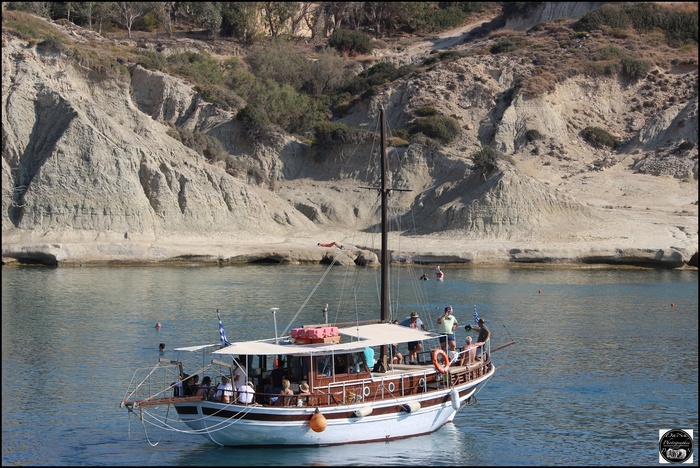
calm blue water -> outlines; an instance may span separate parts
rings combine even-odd
[[[400,319],[415,309],[433,327],[439,311],[450,303],[460,324],[473,323],[472,306],[489,322],[494,346],[512,340],[518,345],[493,353],[498,371],[477,396],[477,405],[461,409],[454,421],[431,435],[394,442],[319,448],[242,449],[220,448],[199,437],[173,433],[149,433],[158,446],[149,445],[138,423],[118,407],[135,368],[150,366],[158,357],[158,342],[166,343],[166,356],[175,357],[174,347],[218,342],[216,308],[220,309],[230,340],[275,334],[270,307],[277,307],[278,330],[322,320],[321,309],[329,302],[331,320],[374,319],[377,295],[374,271],[364,277],[365,269],[335,267],[304,309],[299,310],[325,271],[324,266],[291,266],[249,265],[222,267],[97,267],[76,268],[2,267],[2,465],[239,465],[658,465],[658,430],[669,427],[695,430],[694,466],[698,459],[698,272],[594,269],[446,269],[446,282],[401,280],[402,295],[390,299]],[[365,286],[338,298],[343,285],[358,280]],[[335,317],[336,311],[351,301],[355,316]],[[456,340],[462,344],[466,333],[460,326]]]

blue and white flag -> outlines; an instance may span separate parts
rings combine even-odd
[[[219,310],[217,308],[217,313],[218,319],[220,338],[222,345],[227,346],[231,345],[231,344],[227,339],[226,333],[221,319]]]
[[[475,322],[478,326],[478,324],[480,318],[477,311],[476,305],[474,305],[473,313],[474,315]]]

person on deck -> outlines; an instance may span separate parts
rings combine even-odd
[[[189,378],[190,389],[192,393],[192,396],[195,396],[198,390],[199,386],[199,376],[198,374],[194,374]]]
[[[363,352],[365,361],[368,368],[371,369],[375,366],[374,349],[370,347],[366,347]]]
[[[208,400],[210,396],[211,383],[211,379],[208,375],[202,378],[202,384],[198,387],[197,391],[196,396],[201,398],[204,400]]]
[[[215,397],[215,400],[224,403],[231,403],[233,395],[233,388],[229,378],[226,376],[221,376],[221,383],[218,385]]]
[[[193,387],[193,376],[184,373],[185,377],[182,381],[182,392],[180,396],[190,397],[195,395],[195,391]]]
[[[272,393],[277,393],[281,391],[283,387],[283,381],[286,377],[286,371],[283,366],[279,366],[274,368],[271,372]]]
[[[279,394],[280,396],[277,401],[277,405],[286,406],[290,406],[291,402],[291,396],[295,395],[291,388],[291,384],[289,380],[285,378],[282,382],[282,389]]]
[[[455,352],[456,348],[455,336],[454,331],[458,325],[458,321],[452,314],[452,306],[447,306],[444,311],[444,315],[437,319],[437,323],[439,324],[438,331],[442,334],[439,339],[442,350],[447,352],[447,342],[449,342],[450,357]]]
[[[310,388],[308,384],[304,381],[300,384],[299,391],[297,402],[297,406],[308,406],[308,399],[310,395]]]
[[[402,321],[399,325],[417,329],[427,331],[422,321],[419,317],[417,312],[413,311],[410,316]],[[409,358],[409,364],[418,364],[418,352],[423,349],[423,345],[421,341],[414,341],[412,342],[408,342]]]
[[[461,358],[460,365],[468,365],[472,364],[475,360],[476,351],[476,347],[472,343],[472,336],[467,336],[465,340],[465,344],[462,350],[462,354]]]
[[[254,401],[254,396],[255,390],[254,385],[250,380],[248,382],[242,385],[237,388],[238,396],[238,402],[242,404],[252,404]]]
[[[490,330],[486,327],[485,322],[483,318],[479,318],[477,327],[473,327],[472,329],[478,332],[477,343],[485,343],[481,347],[485,346],[486,341],[490,339],[490,334],[491,336]],[[481,348],[478,351],[477,359],[481,359]]]

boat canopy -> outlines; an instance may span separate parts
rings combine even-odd
[[[197,351],[211,347],[220,346],[220,343],[216,343],[214,344],[201,345],[186,347],[174,348],[174,351],[184,351],[193,352]]]
[[[255,341],[237,342],[213,352],[214,354],[233,355],[324,355],[332,353],[348,353],[361,351],[369,347],[434,339],[441,335],[393,324],[385,324],[376,324],[362,325],[338,329],[339,333],[350,340],[343,340],[339,343],[329,343],[295,344],[290,337],[284,337]]]

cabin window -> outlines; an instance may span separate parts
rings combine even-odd
[[[315,366],[317,375],[322,376],[332,376],[332,371],[333,361],[330,355],[325,356],[320,356],[315,358]]]
[[[335,367],[334,372],[336,374],[344,374],[348,372],[348,361],[347,359],[348,355],[342,354],[338,354],[334,356],[334,363]]]
[[[288,363],[287,374],[290,381],[297,382],[307,380],[308,368],[308,357],[292,356],[288,356]]]
[[[365,365],[363,357],[363,353],[356,352],[358,353],[353,353],[348,355],[349,360],[350,364],[349,373],[353,374],[354,373],[359,373],[365,371]]]

